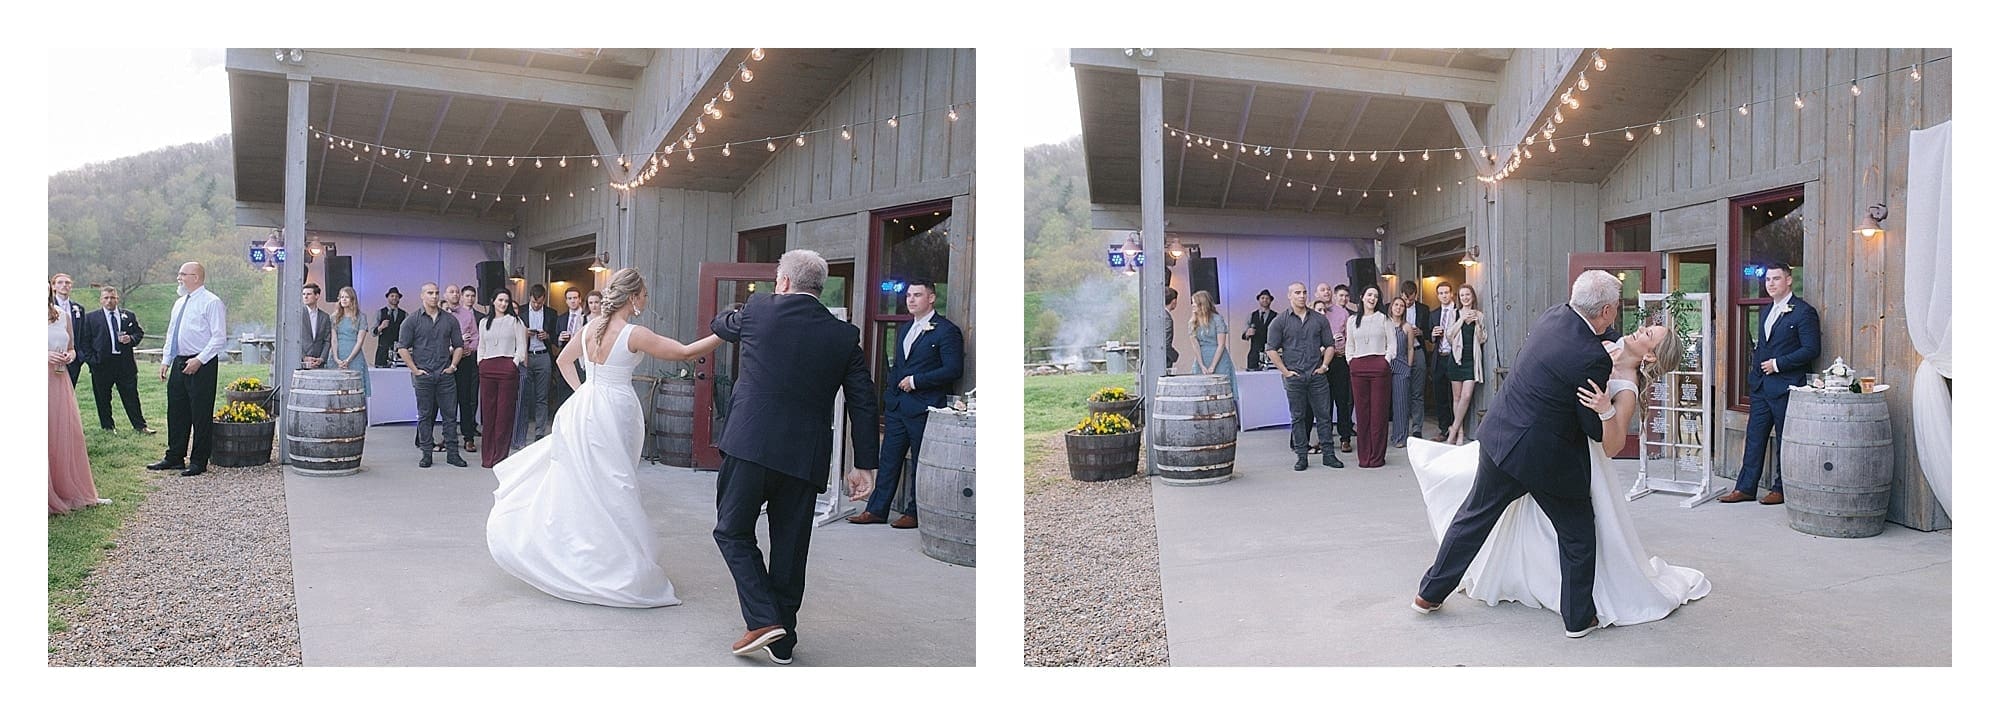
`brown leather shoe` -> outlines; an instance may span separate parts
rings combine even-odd
[[[731,646],[732,654],[740,656],[749,655],[782,638],[787,635],[787,631],[782,625],[772,625],[748,631]]]
[[[1733,490],[1718,498],[1717,501],[1725,503],[1736,503],[1750,501],[1755,499],[1754,495],[1746,494],[1738,490]]]
[[[916,517],[911,514],[905,514],[890,524],[892,528],[899,529],[910,529],[918,527],[918,522]]]
[[[1344,453],[1351,453],[1353,450],[1350,438],[1342,438],[1340,441],[1340,451]]]
[[[1773,491],[1769,491],[1763,497],[1759,499],[1759,503],[1766,505],[1776,505],[1784,503],[1784,498],[1781,492]]]
[[[847,522],[855,524],[880,524],[887,523],[887,519],[866,511],[864,511],[856,515],[848,517]]]
[[[1412,602],[1411,607],[1420,613],[1427,614],[1437,611],[1442,607],[1442,603],[1434,603],[1427,601],[1420,596],[1416,596]]]

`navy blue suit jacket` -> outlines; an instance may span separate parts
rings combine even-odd
[[[963,373],[964,343],[961,330],[944,316],[934,314],[930,322],[931,328],[918,335],[908,355],[898,354],[884,383],[884,412],[906,417],[925,417],[928,408],[944,406],[949,389]],[[899,386],[904,377],[914,376],[915,390],[905,393]],[[900,353],[903,345],[899,339],[893,348]]]
[[[1590,380],[1601,388],[1607,384],[1612,362],[1600,342],[1605,336],[1593,333],[1586,321],[1566,304],[1559,304],[1545,311],[1533,324],[1508,378],[1478,429],[1479,449],[1497,466],[1533,491],[1566,498],[1588,498],[1591,440],[1602,441],[1603,425],[1595,413],[1579,403],[1576,392]]]
[[[1821,346],[1819,317],[1815,308],[1794,293],[1789,302],[1790,310],[1780,315],[1768,336],[1762,335],[1762,322],[1753,327],[1759,334],[1752,352],[1748,369],[1750,396],[1758,398],[1788,400],[1788,387],[1806,384],[1812,365],[1819,355]],[[1765,375],[1760,367],[1762,361],[1776,359],[1778,370],[1775,374]]]
[[[114,358],[126,364],[136,365],[132,350],[138,347],[145,333],[134,312],[119,307],[119,323],[122,334],[132,336],[132,343],[118,345],[118,355],[111,354],[112,343],[116,338],[106,320],[104,311],[100,309],[85,314],[74,342],[79,352],[79,361],[96,366]]]
[[[729,420],[719,449],[726,454],[808,482],[824,493],[833,452],[832,411],[834,393],[844,390],[856,468],[876,470],[879,458],[878,425],[875,389],[862,353],[859,328],[836,318],[814,295],[759,293],[740,308],[716,315],[710,326],[713,333],[740,346],[737,378],[731,398]]]

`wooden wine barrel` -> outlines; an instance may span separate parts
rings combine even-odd
[[[367,406],[360,373],[351,369],[295,370],[283,403],[290,422],[287,432],[291,467],[296,473],[306,476],[345,476],[358,472],[367,425]]]
[[[1792,528],[1803,533],[1831,537],[1854,538],[1875,536],[1884,530],[1893,476],[1893,435],[1885,393],[1861,394],[1840,391],[1792,390],[1789,396],[1780,457],[1783,493]]]
[[[241,467],[262,465],[269,463],[274,441],[276,420],[267,420],[262,422],[243,423],[216,421],[212,424],[211,436],[212,444],[210,464],[223,467]]]
[[[929,412],[915,472],[915,499],[923,552],[934,559],[968,567],[975,566],[975,503],[975,416],[971,413],[933,408]]]
[[[693,442],[695,387],[691,380],[661,379],[653,398],[648,440],[655,459],[662,463],[683,467],[694,467]]]
[[[1236,401],[1227,375],[1188,375],[1160,377],[1152,400],[1153,436],[1159,475],[1166,484],[1188,486],[1220,483],[1234,477],[1234,460],[1240,423]]]
[[[1088,482],[1105,481],[1130,477],[1136,473],[1142,432],[1135,431],[1116,435],[1088,435],[1071,432],[1065,434],[1065,444],[1071,477],[1075,480]]]

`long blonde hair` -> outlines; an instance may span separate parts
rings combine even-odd
[[[1200,290],[1193,293],[1191,300],[1193,309],[1190,321],[1190,329],[1200,329],[1206,327],[1212,320],[1216,313],[1212,298],[1206,290]]]
[[[345,318],[354,318],[358,323],[361,312],[358,296],[351,286],[344,286],[337,293],[333,318],[336,325]],[[352,308],[344,308],[339,305],[338,296],[348,297]]]
[[[1637,366],[1638,382],[1638,394],[1642,405],[1646,402],[1649,389],[1652,383],[1667,373],[1677,369],[1682,360],[1683,342],[1674,325],[1665,325],[1666,329],[1665,335],[1652,353],[1654,360],[1649,362],[1642,359]]]
[[[590,343],[593,349],[600,347],[611,316],[628,305],[645,287],[643,276],[636,269],[628,267],[616,271],[603,289],[597,320],[593,321],[591,328]]]

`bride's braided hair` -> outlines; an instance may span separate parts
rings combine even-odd
[[[590,342],[593,349],[600,348],[608,322],[608,318],[623,308],[646,287],[640,272],[633,268],[628,267],[617,270],[603,289],[598,315],[591,328]]]
[[[1652,353],[1654,361],[1641,360],[1637,369],[1639,379],[1638,392],[1641,404],[1645,403],[1650,385],[1666,373],[1677,369],[1682,360],[1682,339],[1672,325],[1666,325],[1666,330],[1663,338]]]

